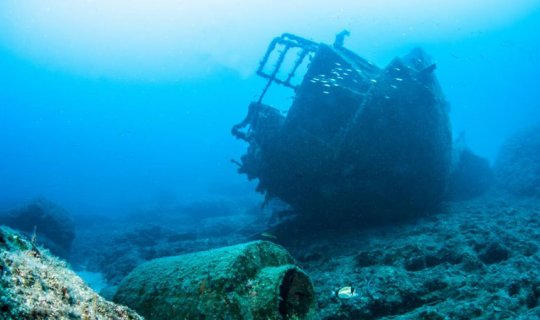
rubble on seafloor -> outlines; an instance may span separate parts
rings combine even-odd
[[[540,314],[540,241],[540,204],[535,198],[516,198],[494,192],[482,197],[467,201],[447,203],[439,212],[431,216],[392,225],[345,229],[341,228],[296,229],[290,224],[287,233],[275,233],[271,240],[285,247],[313,282],[320,320],[354,319],[536,319]],[[186,253],[189,245],[197,244],[198,251],[228,245],[234,240],[237,244],[248,241],[247,236],[232,231],[227,237],[188,239],[173,242]],[[350,299],[340,299],[337,293],[339,289],[348,286],[354,288],[355,295]],[[154,243],[147,242],[148,248],[167,248],[171,243],[165,240]],[[122,260],[110,260],[109,268],[123,268]],[[91,230],[87,230],[85,242],[94,242]],[[125,252],[144,250],[144,246],[131,248],[124,246]],[[116,250],[114,245],[102,248],[104,252]],[[211,234],[210,226],[201,230]],[[109,232],[109,237],[122,231]],[[123,269],[124,276],[131,270]]]
[[[333,230],[321,231],[312,236],[288,240],[287,248],[314,282],[321,319],[327,320],[350,319],[538,319],[540,315],[540,242],[540,204],[534,199],[518,199],[495,194],[469,201],[449,203],[439,214],[398,225],[374,228],[367,230]],[[358,293],[355,299],[340,300],[335,293],[342,286],[353,286]]]

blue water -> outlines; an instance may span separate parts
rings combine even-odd
[[[502,142],[512,133],[540,120],[540,57],[540,1],[518,2],[522,9],[508,9],[505,3],[473,7],[466,16],[458,12],[443,21],[422,13],[422,6],[408,9],[413,13],[400,25],[401,11],[394,12],[391,5],[365,10],[342,1],[329,8],[323,3],[309,4],[297,1],[282,10],[276,8],[265,14],[268,4],[241,15],[233,12],[242,9],[242,1],[230,6],[220,5],[202,16],[194,30],[200,38],[160,56],[159,46],[183,41],[179,38],[168,42],[163,30],[143,32],[140,26],[148,21],[127,20],[122,24],[122,11],[117,12],[122,31],[133,30],[128,40],[138,39],[152,49],[147,54],[135,45],[115,50],[114,43],[122,43],[122,38],[100,42],[95,39],[85,39],[95,32],[115,32],[109,15],[105,18],[101,29],[67,32],[55,38],[55,32],[63,22],[49,25],[44,13],[29,14],[33,9],[28,5],[6,0],[0,7],[3,20],[0,35],[0,204],[10,204],[42,196],[61,204],[72,212],[113,214],[156,202],[180,202],[204,197],[209,194],[253,193],[254,185],[238,174],[230,159],[243,155],[246,145],[230,136],[230,127],[244,117],[248,103],[260,92],[265,83],[253,74],[270,38],[284,32],[292,32],[321,42],[332,43],[334,34],[347,27],[352,33],[345,46],[381,66],[386,65],[392,57],[405,54],[414,46],[422,46],[437,62],[437,74],[451,107],[451,118],[454,135],[465,130],[469,145],[477,153],[493,161]],[[172,33],[185,27],[179,17],[177,29],[171,12],[162,11]],[[287,108],[291,92],[276,100]],[[72,20],[84,20],[83,11],[74,11]],[[177,8],[189,17],[190,5]],[[299,8],[313,7],[302,16]],[[160,21],[159,17],[148,17],[150,23]],[[33,8],[45,10],[44,1]],[[221,9],[226,11],[220,28]],[[113,2],[116,9],[123,7],[121,2]],[[72,21],[66,20],[65,28],[70,29]],[[54,9],[61,5],[49,2]],[[158,7],[150,12],[160,14]]]
[[[245,115],[245,103],[257,88],[227,71],[199,81],[167,83],[136,83],[84,78],[42,70],[4,52],[2,62],[8,72],[2,75],[2,142],[3,156],[1,162],[2,200],[7,201],[38,196],[44,196],[66,204],[69,208],[77,210],[105,210],[110,213],[123,207],[157,200],[166,195],[182,198],[195,197],[212,189],[220,189],[243,182],[228,160],[241,154],[243,146],[229,135],[230,125]]]

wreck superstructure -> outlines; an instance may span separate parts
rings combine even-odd
[[[402,58],[395,58],[386,68],[379,68],[343,46],[343,32],[333,45],[320,44],[289,34],[285,34],[273,40],[258,69],[258,74],[269,80],[259,99],[251,103],[246,118],[232,129],[233,134],[249,143],[248,151],[241,159],[239,172],[246,174],[249,179],[259,179],[258,190],[270,198],[276,197],[289,204],[304,217],[314,218],[319,221],[336,220],[375,221],[392,220],[428,212],[437,206],[443,198],[449,174],[451,158],[451,135],[447,105],[434,73],[436,66],[419,47]],[[295,99],[286,115],[263,102],[264,95],[273,82],[295,89]],[[285,56],[295,47],[297,56],[288,73],[281,70]],[[310,61],[301,83],[295,86],[291,81],[300,65]],[[264,72],[272,53],[278,57],[271,72]],[[278,78],[278,74],[286,74],[285,78]]]

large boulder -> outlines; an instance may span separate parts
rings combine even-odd
[[[517,133],[506,141],[500,150],[495,163],[496,183],[499,188],[512,194],[519,196],[524,196],[540,198],[540,125],[536,125]]]
[[[66,264],[13,230],[6,227],[0,227],[0,320],[18,320],[33,319],[37,320],[54,319],[97,319],[101,320],[112,319],[119,319],[142,320],[143,318],[130,309],[105,300],[86,285],[81,278],[68,268]]]
[[[45,199],[37,199],[23,206],[0,214],[0,223],[23,232],[31,237],[35,237],[38,244],[42,245],[49,249],[52,253],[60,257],[68,259],[72,243],[75,237],[75,225],[69,213],[64,209],[58,205]]]
[[[457,201],[468,200],[482,195],[492,187],[494,179],[494,174],[488,159],[482,157],[476,154],[466,145],[464,132],[454,143],[452,166],[446,198],[448,200],[453,200]]]

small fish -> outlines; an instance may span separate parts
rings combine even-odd
[[[389,86],[393,88],[393,89],[397,89],[398,87],[394,85]]]
[[[322,91],[323,94],[329,94],[329,91]]]
[[[339,76],[337,76],[337,79],[345,79],[343,77]]]
[[[344,72],[343,75],[348,76],[349,74],[350,73]]]
[[[336,61],[335,65],[340,66],[341,66],[341,64],[337,62]]]
[[[311,78],[310,82],[314,83],[318,82],[316,80],[312,79]]]
[[[397,67],[393,68],[395,71],[401,71],[401,69]]]
[[[395,78],[396,81],[400,81],[400,82],[404,80],[401,78]]]
[[[330,84],[326,83],[323,85],[326,87],[330,87]]]
[[[370,79],[370,82],[375,83],[377,83],[377,80],[375,79]]]
[[[389,98],[390,100],[390,96],[386,95],[383,97],[388,100]]]
[[[336,292],[337,297],[341,299],[350,299],[355,297],[358,296],[357,290],[354,288],[350,286],[346,286],[341,288]]]
[[[268,232],[264,232],[260,234],[262,238],[272,239],[276,240],[277,238],[277,236],[276,236],[271,233]]]

